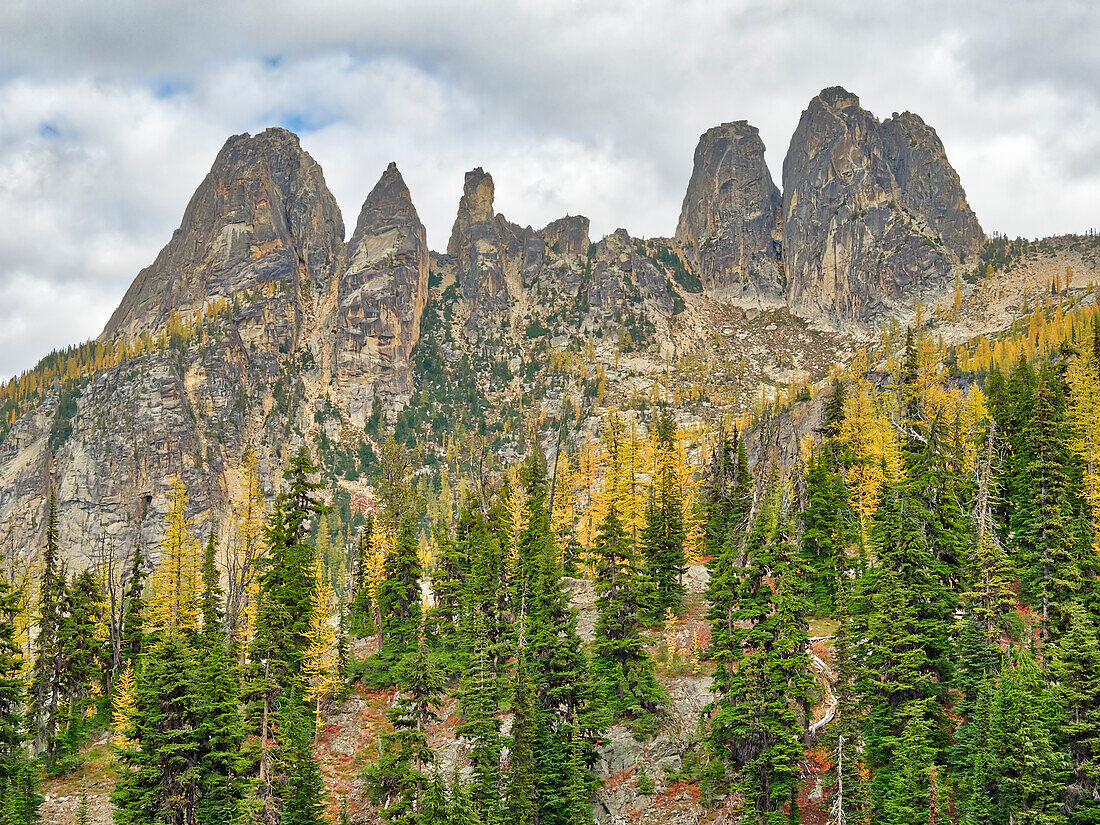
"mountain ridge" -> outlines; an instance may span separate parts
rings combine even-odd
[[[139,273],[97,342],[130,353],[65,384],[37,389],[36,401],[10,408],[0,450],[0,535],[20,536],[17,552],[29,557],[40,544],[47,489],[56,486],[68,547],[98,541],[116,553],[140,544],[147,557],[155,553],[169,476],[180,476],[192,492],[192,511],[202,522],[225,521],[243,453],[254,451],[269,497],[278,487],[280,466],[303,443],[318,452],[331,483],[358,491],[383,429],[441,452],[454,440],[517,451],[532,420],[546,439],[555,421],[570,420],[565,443],[572,450],[597,429],[605,409],[676,399],[683,420],[716,423],[823,380],[891,317],[907,323],[920,300],[929,306],[975,275],[981,231],[935,131],[909,113],[880,122],[849,92],[834,86],[811,100],[793,137],[781,193],[765,163],[758,131],[746,121],[731,121],[702,134],[675,234],[668,238],[635,239],[624,228],[593,240],[585,216],[560,217],[540,229],[521,227],[495,211],[493,177],[480,167],[467,174],[445,253],[430,251],[412,194],[392,162],[365,199],[350,239],[317,161],[283,128],[230,137],[189,203],[180,226],[152,264]],[[829,260],[843,249],[843,267]]]

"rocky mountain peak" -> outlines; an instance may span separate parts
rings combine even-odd
[[[210,299],[231,297],[236,293],[279,281],[289,286],[291,295],[306,279],[320,289],[331,279],[343,251],[344,226],[338,207],[315,160],[302,149],[296,134],[274,127],[254,136],[245,133],[228,138],[210,171],[189,202],[179,228],[151,265],[140,272],[106,326],[102,336],[131,335],[161,327],[174,310],[185,316],[199,311]]]
[[[817,103],[831,109],[838,110],[853,107],[860,107],[859,97],[840,86],[834,86],[823,89],[810,103],[810,109]]]
[[[716,296],[735,299],[780,301],[783,291],[778,267],[781,199],[764,159],[765,148],[757,128],[742,120],[714,127],[702,135],[695,151],[693,171],[689,182],[676,232],[676,238],[690,266],[696,271],[707,290]]]
[[[480,166],[466,173],[463,192],[447,249],[448,254],[456,254],[461,243],[460,238],[471,225],[488,221],[493,218],[494,185],[491,175],[485,172]]]
[[[405,402],[412,391],[409,356],[419,337],[420,323],[427,300],[429,255],[425,230],[414,207],[409,190],[395,164],[391,162],[364,202],[348,249],[348,266],[339,281],[335,323],[336,330],[334,379],[351,421],[361,427],[371,413],[375,397],[383,398],[389,406]]]
[[[395,162],[391,162],[386,169],[363,203],[354,232],[348,246],[349,266],[354,266],[353,259],[367,238],[375,236],[395,222],[402,223],[419,223],[419,219],[412,201],[411,194]]]
[[[857,97],[838,86],[823,90],[804,110],[783,164],[783,259],[787,280],[787,298],[793,312],[833,326],[852,323],[869,328],[891,314],[907,315],[917,300],[933,300],[951,285],[953,270],[974,254],[985,239],[935,132],[918,117],[906,114],[882,123],[860,105]]]

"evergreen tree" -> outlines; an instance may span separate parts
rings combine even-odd
[[[200,800],[197,810],[197,825],[221,825],[235,822],[243,789],[240,775],[243,768],[240,755],[244,737],[243,723],[238,709],[240,696],[233,658],[229,652],[225,635],[222,596],[215,560],[216,548],[215,531],[212,527],[205,549],[201,571],[202,590],[200,601],[202,620],[202,633],[198,640],[196,682],[201,720],[199,733],[203,746],[201,761]]]
[[[653,583],[653,597],[650,608],[651,616],[660,619],[668,610],[679,611],[685,590],[682,580],[686,567],[684,547],[683,501],[675,462],[666,456],[675,455],[677,435],[675,423],[666,411],[662,411],[654,422],[657,451],[667,458],[659,462],[653,490],[646,511],[645,524],[641,542],[645,557],[647,578]]]
[[[248,694],[255,703],[251,720],[258,735],[260,792],[266,804],[273,804],[272,789],[274,782],[270,744],[281,697],[293,691],[300,697],[303,664],[309,647],[313,592],[316,584],[313,549],[308,543],[308,520],[326,510],[314,493],[321,485],[309,479],[315,470],[304,447],[295,455],[284,475],[288,482],[287,489],[278,496],[267,526],[268,555],[260,578],[257,605],[256,629],[248,651],[251,664]]]
[[[381,644],[378,657],[391,674],[395,675],[399,665],[410,651],[415,649],[421,621],[421,600],[420,579],[422,573],[418,550],[416,520],[413,514],[407,514],[401,521],[393,549],[387,554],[384,565],[384,576],[378,588],[378,600],[381,618]]]
[[[67,582],[59,554],[56,497],[51,487],[48,509],[45,544],[43,550],[37,617],[38,633],[36,638],[31,690],[35,723],[35,750],[45,754],[48,762],[52,762],[59,722],[64,661],[61,645],[61,627],[68,598]]]
[[[529,678],[525,652],[521,649],[517,656],[512,703],[513,720],[509,753],[510,765],[510,776],[507,787],[507,809],[510,821],[517,825],[534,825],[537,821],[537,767],[535,751],[537,731],[540,725],[533,686]]]
[[[1012,497],[1014,502],[1010,526],[1018,548],[1020,570],[1027,595],[1041,607],[1044,638],[1050,638],[1065,628],[1068,620],[1061,607],[1089,595],[1083,592],[1093,565],[1084,554],[1088,544],[1083,539],[1080,498],[1066,445],[1067,437],[1063,415],[1064,404],[1059,381],[1050,368],[1043,366],[1034,390],[1034,405],[1021,434],[1016,455],[1019,471],[1013,481]]]
[[[422,640],[398,669],[400,697],[387,714],[393,730],[382,735],[382,753],[372,771],[374,798],[383,803],[383,816],[386,822],[410,825],[417,822],[422,809],[421,798],[431,781],[425,770],[434,763],[434,753],[427,744],[427,726],[438,719],[434,709],[440,703],[445,681],[426,644]]]
[[[65,614],[60,631],[60,643],[64,665],[61,675],[63,696],[68,706],[64,728],[58,736],[58,756],[72,758],[86,739],[89,716],[94,715],[96,698],[99,694],[109,658],[104,642],[99,641],[98,628],[102,626],[104,606],[99,584],[90,569],[86,569],[73,579],[69,588]]]
[[[472,769],[471,794],[473,807],[481,822],[490,825],[500,822],[503,813],[499,805],[501,797],[500,764],[502,746],[500,734],[501,721],[498,715],[498,685],[492,662],[486,615],[480,611],[474,615],[474,638],[471,645],[468,667],[464,675],[461,693],[462,721],[455,733],[470,743],[469,757]]]
[[[653,715],[664,701],[664,693],[655,678],[646,643],[641,634],[641,614],[648,602],[645,584],[634,549],[612,504],[600,526],[593,548],[597,570],[595,586],[597,616],[593,649],[592,675],[611,721],[620,721],[625,717],[633,718],[635,731],[641,734],[652,732],[654,725]]]
[[[374,619],[374,610],[372,584],[369,574],[371,557],[375,550],[374,521],[369,516],[359,535],[357,542],[357,558],[355,566],[353,594],[350,609],[350,629],[353,635],[363,638],[373,635],[376,630]]]
[[[715,655],[719,661],[713,686],[718,695],[711,707],[708,746],[726,772],[738,771],[737,788],[743,796],[743,818],[763,823],[798,821],[799,764],[805,754],[801,740],[804,723],[792,703],[805,704],[809,664],[805,573],[782,525],[776,525],[778,503],[774,491],[742,549],[734,550],[734,536],[729,538],[716,569],[721,581],[733,589],[711,609]]]
[[[135,711],[129,728],[123,732],[131,747],[119,754],[124,768],[112,794],[116,821],[121,825],[150,825],[164,823],[171,825],[190,825],[195,822],[200,794],[202,743],[198,734],[202,724],[199,711],[202,701],[194,680],[195,669],[192,650],[181,634],[169,632],[160,636],[150,648],[137,681]]]
[[[423,796],[419,825],[452,825],[450,806],[446,786],[437,769]]]
[[[128,665],[135,671],[140,670],[141,656],[145,634],[144,624],[145,602],[143,596],[145,573],[140,549],[135,548],[134,562],[125,586],[124,600],[125,604],[121,636],[121,664]]]
[[[752,505],[752,480],[748,469],[747,456],[743,444],[735,431],[731,437],[723,432],[709,462],[701,489],[702,507],[705,519],[705,531],[704,546],[707,555],[713,558],[720,552],[731,530],[743,530]]]
[[[324,785],[318,764],[313,754],[313,726],[309,710],[301,701],[295,692],[284,699],[280,707],[279,738],[282,745],[280,772],[285,778],[285,785],[282,790],[282,809],[279,825],[321,825],[327,821],[324,815]]]
[[[837,572],[846,568],[845,550],[855,538],[848,525],[853,521],[850,517],[846,490],[840,472],[832,466],[831,450],[827,448],[811,453],[806,470],[806,506],[801,515],[803,527],[801,549],[808,573],[812,600],[820,613],[831,613],[836,600]]]
[[[1063,786],[1068,760],[1054,748],[1047,720],[1048,694],[1033,653],[1024,649],[1017,655],[1015,666],[1002,669],[991,711],[990,743],[996,800],[1001,816],[1008,821],[1038,825],[1060,825],[1066,821],[1061,811],[1060,793]]]
[[[1064,609],[1069,618],[1069,625],[1054,651],[1051,669],[1061,716],[1058,727],[1059,739],[1067,744],[1073,773],[1070,802],[1075,823],[1100,822],[1100,648],[1095,627],[1089,614],[1078,605],[1071,605]]]

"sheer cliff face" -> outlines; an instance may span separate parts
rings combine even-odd
[[[501,326],[508,317],[511,296],[506,276],[508,252],[520,252],[521,256],[526,251],[520,228],[511,225],[494,211],[494,184],[491,176],[479,167],[466,173],[463,192],[447,248],[448,262],[469,312],[465,327],[469,341],[484,340],[503,330]],[[513,270],[524,265],[521,261],[513,261]],[[536,259],[543,251],[539,248],[532,251]],[[514,282],[511,293],[518,293]],[[535,238],[536,247],[542,245]]]
[[[904,114],[882,123],[859,105],[858,97],[840,88],[829,88],[813,99],[801,118],[783,165],[783,260],[787,281],[787,299],[794,313],[833,325],[856,324],[872,325],[891,314],[907,315],[916,300],[933,298],[950,287],[953,267],[974,256],[984,238],[935,131],[914,115]]]
[[[152,264],[140,272],[106,326],[102,337],[132,336],[161,327],[174,310],[186,318],[198,312],[210,300],[253,289],[286,296],[282,310],[293,310],[288,318],[259,317],[253,320],[261,326],[289,319],[294,328],[282,332],[293,336],[300,319],[293,297],[308,282],[316,293],[327,289],[343,253],[344,227],[337,204],[326,186],[320,166],[301,148],[297,137],[284,129],[269,129],[254,137],[247,134],[230,137],[187,207],[180,227]]]
[[[408,360],[420,334],[420,322],[427,298],[429,257],[425,229],[416,212],[408,188],[392,162],[364,203],[355,230],[347,248],[347,268],[339,280],[335,324],[336,330],[334,380],[348,396],[348,414],[355,425],[362,426],[371,409],[375,395],[385,400],[388,406],[402,405],[412,392],[412,371]]]
[[[779,265],[782,200],[764,160],[765,147],[756,128],[742,120],[712,128],[702,135],[695,151],[693,172],[685,196],[675,237],[688,263],[711,295],[738,301],[782,303],[784,290]]]

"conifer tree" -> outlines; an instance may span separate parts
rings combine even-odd
[[[597,616],[593,649],[592,674],[610,721],[621,721],[625,716],[633,719],[636,732],[645,733],[654,730],[653,716],[663,702],[664,692],[657,683],[641,631],[641,615],[648,601],[645,584],[634,549],[612,504],[601,524],[593,548],[598,573],[595,582]]]
[[[446,786],[437,769],[423,796],[420,819],[420,825],[452,825],[451,811]]]
[[[178,477],[171,481],[168,497],[168,510],[160,547],[161,559],[151,578],[152,597],[148,606],[147,632],[190,632],[198,629],[198,546],[192,521],[187,515],[188,495],[182,482]]]
[[[36,638],[31,690],[35,723],[35,750],[45,754],[48,761],[52,761],[59,722],[64,661],[61,645],[61,627],[68,598],[67,582],[59,555],[56,498],[51,488],[48,509],[45,544],[43,549],[37,620],[39,633]]]
[[[1068,746],[1072,774],[1070,803],[1076,822],[1100,822],[1100,707],[1100,646],[1092,619],[1079,605],[1074,604],[1065,609],[1069,619],[1069,625],[1054,651],[1051,672],[1061,715],[1058,727],[1059,739]]]
[[[469,652],[467,669],[462,679],[461,694],[462,721],[455,733],[470,743],[469,757],[472,769],[471,788],[472,805],[481,822],[490,825],[501,822],[503,812],[500,807],[501,794],[500,765],[502,746],[500,733],[501,721],[498,714],[498,687],[496,674],[493,667],[489,636],[487,629],[488,617],[478,610],[473,617],[474,633]]]
[[[801,549],[810,579],[812,601],[821,613],[831,612],[836,601],[837,572],[846,568],[845,550],[855,537],[848,525],[855,520],[850,517],[846,490],[840,472],[832,466],[833,462],[830,447],[811,453],[806,469],[806,506],[801,515],[803,528],[802,532]]]
[[[279,738],[282,746],[280,752],[280,774],[285,777],[285,784],[282,790],[282,808],[279,825],[323,825],[326,821],[324,814],[324,785],[318,764],[313,754],[313,726],[308,708],[304,706],[296,693],[290,693],[280,705]]]
[[[719,554],[731,529],[747,532],[745,523],[752,505],[752,481],[743,444],[735,431],[732,438],[727,433],[722,434],[708,464],[701,492],[705,522],[705,532],[704,545],[707,555],[713,558]]]
[[[410,825],[417,822],[422,809],[421,798],[430,783],[426,769],[434,764],[434,754],[427,742],[427,726],[438,719],[434,709],[440,702],[445,681],[426,644],[422,640],[401,664],[398,671],[400,697],[387,714],[393,730],[382,735],[382,753],[372,771],[374,797],[383,803],[383,815],[386,822]]]
[[[1060,825],[1067,821],[1061,812],[1060,796],[1069,760],[1055,749],[1047,721],[1048,694],[1033,653],[1026,649],[1017,654],[1015,666],[1003,668],[992,704],[990,728],[990,746],[997,802],[1004,819],[1022,823],[1040,823],[1044,825]]]
[[[252,602],[256,583],[266,551],[265,538],[265,503],[254,450],[248,448],[242,458],[242,494],[240,500],[234,502],[231,540],[226,551],[226,568],[227,580],[225,620],[230,646],[235,655],[244,651],[248,640],[249,618],[256,606]]]
[[[804,755],[802,740],[803,723],[792,703],[802,703],[810,681],[808,675],[807,589],[799,558],[778,518],[776,491],[772,491],[742,550],[734,551],[732,535],[716,568],[722,581],[734,589],[711,610],[719,667],[713,684],[718,695],[710,710],[709,747],[721,766],[739,771],[737,786],[744,799],[743,817],[761,823],[797,821],[797,792],[800,780],[798,765]]]
[[[300,698],[302,665],[308,648],[313,593],[316,582],[314,571],[314,549],[307,544],[309,519],[326,510],[314,493],[321,485],[309,479],[315,470],[304,447],[295,455],[284,475],[289,483],[287,489],[277,497],[275,507],[269,519],[266,539],[268,555],[260,581],[255,634],[250,644],[251,673],[248,692],[258,705],[253,721],[259,737],[261,793],[270,804],[273,778],[269,744],[281,698],[293,690]]]
[[[238,709],[240,694],[233,657],[230,653],[224,629],[224,616],[222,608],[222,593],[215,561],[216,548],[215,529],[211,528],[205,550],[201,571],[202,591],[200,599],[202,630],[196,653],[196,688],[200,703],[199,711],[201,719],[199,733],[203,745],[201,759],[200,801],[196,812],[198,825],[216,825],[235,822],[242,793],[241,771],[241,747],[245,737],[243,723]]]
[[[140,551],[135,549],[134,562],[128,578],[124,597],[125,603],[121,636],[121,662],[136,672],[140,667],[142,650],[145,633],[144,620],[146,607],[143,595],[145,578],[143,563]]]
[[[537,731],[540,722],[536,706],[533,686],[528,675],[528,666],[522,645],[517,656],[513,685],[511,742],[509,751],[510,773],[507,788],[507,809],[510,820],[515,825],[534,825],[537,821],[537,767],[535,751]]]
[[[1019,550],[1019,566],[1027,593],[1041,608],[1044,638],[1050,638],[1065,628],[1068,620],[1061,607],[1089,595],[1084,593],[1093,564],[1086,555],[1087,542],[1083,541],[1081,512],[1067,449],[1062,396],[1058,379],[1048,366],[1040,370],[1034,393],[1034,405],[1021,434],[1017,456],[1019,471],[1013,481],[1014,507],[1010,524]]]
[[[16,641],[15,620],[22,610],[20,594],[13,589],[5,576],[0,576],[0,815],[14,825],[30,825],[38,820],[37,812],[42,800],[38,793],[38,770],[27,758],[24,708],[27,697],[22,646]]]
[[[198,735],[202,722],[198,711],[202,701],[197,691],[193,653],[185,639],[177,633],[169,632],[159,636],[148,652],[137,682],[136,706],[130,727],[122,732],[131,746],[119,754],[124,767],[112,795],[118,825],[152,825],[156,823],[186,825],[195,821],[200,794],[199,767],[202,754],[202,744]]]
[[[378,601],[381,619],[381,642],[379,658],[393,676],[402,660],[415,648],[422,618],[420,580],[422,571],[419,557],[415,514],[409,512],[401,520],[394,546],[385,558],[384,577],[378,588]]]
[[[662,411],[654,422],[657,450],[667,458],[658,462],[657,473],[645,515],[645,523],[641,543],[645,557],[647,578],[653,583],[653,597],[650,608],[651,617],[659,619],[671,608],[675,612],[679,611],[685,590],[682,580],[685,569],[683,507],[679,479],[673,461],[668,457],[675,454],[677,437],[676,425],[667,411]]]
[[[374,520],[369,516],[365,525],[362,529],[357,540],[357,557],[355,566],[353,594],[350,609],[350,629],[353,635],[363,638],[373,635],[375,630],[372,584],[369,577],[370,559],[374,551]]]
[[[70,585],[60,632],[60,642],[63,664],[61,675],[61,692],[67,707],[67,714],[57,740],[58,745],[56,757],[72,758],[86,739],[89,714],[93,712],[96,698],[109,660],[105,641],[98,632],[102,624],[104,606],[98,582],[90,569],[86,569],[73,579]]]

